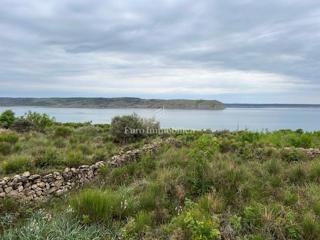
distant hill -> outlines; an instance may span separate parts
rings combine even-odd
[[[124,97],[122,98],[5,98],[1,97],[0,100],[0,106],[10,107],[11,106],[30,106],[53,107],[82,108],[155,108],[178,109],[192,109],[215,110],[220,110],[224,109],[224,103],[214,100],[197,100],[175,99],[170,100],[156,99],[145,99]]]
[[[223,105],[227,108],[320,108],[320,104],[241,104],[237,103],[227,104],[227,103]]]

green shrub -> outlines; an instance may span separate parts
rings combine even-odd
[[[12,129],[18,132],[28,132],[34,129],[34,125],[31,121],[21,118],[19,118],[15,120],[11,127],[11,129]]]
[[[73,209],[77,215],[81,218],[85,217],[91,222],[98,222],[111,223],[115,219],[122,219],[132,215],[135,209],[134,205],[134,201],[132,197],[126,192],[107,190],[102,191],[94,189],[88,189],[81,192],[71,200],[70,204]]]
[[[0,114],[0,127],[9,128],[10,128],[12,124],[13,124],[15,120],[15,116],[14,112],[10,110],[5,110],[7,111],[2,112],[2,114]]]
[[[61,165],[62,163],[59,152],[54,148],[48,148],[38,153],[35,157],[35,158],[34,162],[36,167],[43,168],[50,166],[52,166]]]
[[[309,176],[312,181],[320,182],[320,162],[317,162],[313,164],[312,163],[310,171]]]
[[[214,215],[212,215],[200,209],[197,204],[191,203],[192,202],[187,202],[186,208],[183,213],[179,216],[173,219],[170,225],[169,232],[173,233],[177,230],[181,228],[182,232],[183,239],[194,239],[211,240],[215,240],[221,239],[221,234],[219,228],[219,219]]]
[[[305,216],[303,220],[302,225],[303,239],[309,240],[318,239],[319,239],[320,233],[320,221],[318,220],[316,220],[316,218],[310,214],[309,214]]]
[[[291,169],[290,168],[289,176],[289,180],[293,183],[299,183],[303,182],[306,178],[306,173],[303,167],[299,165],[297,166],[296,166]]]
[[[19,139],[18,135],[17,135],[13,133],[0,133],[0,142],[6,142],[12,144],[13,144],[17,143]]]
[[[11,151],[12,147],[10,143],[6,142],[0,142],[0,154],[4,155],[8,155]]]
[[[163,205],[165,202],[165,198],[163,186],[160,184],[152,183],[154,184],[149,184],[144,192],[141,194],[140,199],[140,207],[145,210],[152,210],[156,209],[159,205]]]
[[[130,219],[126,225],[122,230],[122,234],[125,240],[126,239],[142,239],[145,231],[149,230],[148,229],[152,224],[152,217],[149,213],[144,211],[139,211],[135,217]]]
[[[55,137],[61,137],[65,138],[70,136],[72,133],[73,132],[71,128],[62,126],[58,126],[55,130]]]
[[[35,129],[39,131],[43,131],[48,127],[52,126],[54,124],[55,120],[54,118],[48,117],[50,116],[44,113],[42,115],[41,113],[33,112],[29,111],[23,118],[28,121],[32,123],[34,125]]]
[[[284,206],[274,204],[266,205],[258,203],[251,204],[253,205],[245,207],[242,217],[245,231],[251,233],[261,233],[264,239],[301,239],[299,229],[295,221],[295,217],[292,211],[283,207]]]
[[[8,174],[13,173],[21,172],[29,170],[32,168],[32,164],[31,160],[27,157],[23,156],[13,156],[6,161],[2,163],[1,167],[4,172]]]
[[[289,162],[293,162],[302,161],[306,159],[307,158],[305,153],[302,151],[295,149],[283,149],[281,152],[281,158],[286,161]]]
[[[128,143],[136,141],[144,137],[149,133],[153,134],[152,133],[151,130],[156,130],[160,128],[159,123],[152,119],[143,119],[139,117],[135,114],[127,116],[119,116],[115,117],[112,119],[110,132],[112,136],[114,142],[121,143]]]
[[[70,167],[76,167],[86,163],[85,160],[86,160],[84,154],[82,152],[78,151],[69,151],[67,154],[65,161],[65,164]]]

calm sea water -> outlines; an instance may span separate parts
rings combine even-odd
[[[143,117],[153,117],[158,120],[163,128],[192,129],[201,129],[224,130],[222,129],[235,130],[242,129],[259,130],[296,129],[300,128],[309,131],[320,130],[320,108],[229,108],[220,111],[200,110],[183,110],[149,109],[93,109],[71,108],[55,108],[33,107],[10,107],[19,117],[29,110],[42,113],[46,113],[56,118],[57,121],[64,122],[86,122],[91,121],[94,123],[110,123],[113,117],[119,115],[126,115],[136,113]],[[9,108],[7,107],[0,107],[0,112]]]

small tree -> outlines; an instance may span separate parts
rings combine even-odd
[[[143,119],[138,116],[139,115],[134,114],[133,115],[123,116],[118,116],[113,118],[111,123],[111,127],[110,131],[114,142],[120,143],[124,143],[133,142],[138,140],[144,137],[148,134],[148,130],[153,129],[158,129],[160,128],[159,123],[152,119]]]
[[[9,128],[14,123],[15,119],[15,115],[13,111],[11,110],[7,110],[3,112],[0,116],[0,127]]]
[[[17,118],[13,124],[12,123],[11,129],[12,129],[18,132],[26,132],[30,131],[34,129],[34,124],[30,121],[23,118],[18,118],[18,120]]]
[[[46,130],[44,129],[53,125],[55,121],[55,118],[51,118],[49,115],[44,113],[44,114],[29,111],[26,115],[25,113],[24,119],[29,121],[33,124],[36,129],[37,130],[42,131]]]

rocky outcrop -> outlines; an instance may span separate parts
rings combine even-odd
[[[99,169],[104,166],[107,165],[111,167],[118,167],[129,162],[138,160],[141,155],[142,154],[155,152],[165,141],[160,141],[145,145],[142,148],[128,151],[115,156],[109,161],[103,162],[103,160],[92,165],[83,165],[76,168],[66,168],[61,172],[55,172],[43,175],[34,174],[30,174],[30,172],[26,172],[20,175],[16,175],[13,177],[5,177],[0,180],[0,199],[8,196],[27,201],[41,200],[45,200],[53,196],[59,196],[65,193],[71,189],[80,187],[85,183],[96,177],[99,173]]]

